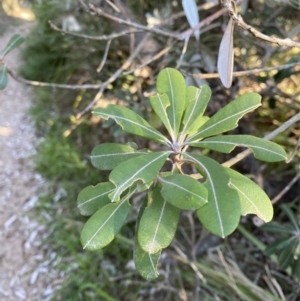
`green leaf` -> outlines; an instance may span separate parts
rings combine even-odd
[[[165,201],[161,195],[158,187],[152,192],[154,193],[149,193],[149,205],[144,211],[142,215],[138,229],[138,240],[139,244],[143,250],[150,254],[154,254],[158,252],[162,249],[167,247],[171,242],[175,234],[177,228],[177,224],[179,219],[180,209],[177,208]]]
[[[95,250],[100,249],[104,247],[110,243],[115,237],[115,236],[120,230],[125,222],[131,207],[128,201],[132,193],[130,193],[119,202],[117,203],[111,203],[106,205],[100,209],[87,221],[82,230],[81,235],[81,242],[84,249]]]
[[[295,230],[294,228],[289,225],[285,225],[276,223],[277,222],[271,222],[273,223],[268,223],[263,225],[261,228],[263,230],[269,232],[276,233],[289,234],[293,234]]]
[[[95,116],[99,116],[106,120],[110,118],[114,120],[119,125],[120,125],[123,130],[129,133],[160,142],[165,143],[170,143],[168,139],[155,129],[149,125],[150,124],[137,114],[131,110],[125,107],[118,105],[109,105],[105,108],[96,108],[94,112],[93,112]]]
[[[198,147],[206,148],[224,153],[229,153],[237,146],[246,147],[251,149],[253,153],[255,158],[268,162],[273,162],[285,160],[287,157],[285,152],[283,148],[275,143],[256,137],[248,135],[223,135],[225,136],[220,136],[208,138],[200,142],[190,143],[191,146]]]
[[[209,86],[202,86],[198,88],[192,86],[186,87],[186,96],[187,106],[185,110],[182,122],[183,126],[184,124],[182,131],[182,135],[190,134],[194,134],[198,130],[201,125],[201,121],[203,117],[203,114],[206,108],[211,96],[211,91]]]
[[[273,215],[273,207],[271,202],[269,198],[263,190],[255,183],[248,178],[237,172],[229,168],[223,167],[229,175],[230,177],[229,187],[233,188],[238,192],[240,199],[241,215],[255,214],[264,221],[268,222],[272,219]]]
[[[159,181],[163,184],[161,192],[162,195],[167,202],[180,209],[187,210],[196,210],[207,203],[208,192],[204,185],[187,175],[176,174],[163,178],[159,178]]]
[[[199,140],[203,138],[216,135],[233,129],[237,127],[239,119],[243,117],[248,112],[252,111],[261,105],[261,96],[256,93],[247,93],[234,100],[216,113],[200,128],[198,133],[195,134],[188,138],[186,144]]]
[[[161,71],[158,76],[157,81],[157,90],[159,94],[167,94],[171,105],[167,108],[167,112],[170,123],[174,133],[177,135],[179,131],[182,116],[186,105],[185,100],[186,94],[185,96],[186,86],[185,81],[183,75],[178,71],[174,69],[170,68],[166,68]]]
[[[268,245],[266,249],[265,248],[264,253],[268,256],[274,253],[279,250],[283,249],[287,247],[291,244],[291,241],[295,238],[291,237],[284,237],[286,238],[279,239]]]
[[[4,90],[6,88],[8,81],[8,75],[6,66],[0,63],[0,90]]]
[[[184,154],[184,157],[196,164],[198,170],[200,166],[200,172],[205,175],[206,181],[204,184],[208,191],[208,203],[196,211],[197,215],[201,222],[208,231],[223,238],[233,232],[238,225],[241,211],[239,197],[236,191],[228,187],[228,184],[230,180],[229,176],[221,165],[215,161],[205,156],[194,154]]]
[[[284,270],[290,265],[292,260],[293,260],[293,254],[297,246],[297,240],[291,240],[289,246],[288,246],[282,250],[278,258],[278,261],[280,269]]]
[[[97,184],[99,185],[93,186],[89,186],[83,189],[79,194],[77,200],[77,205],[80,211],[80,214],[88,216],[91,215],[101,208],[105,205],[110,203],[111,201],[108,196],[108,194],[115,190],[115,186],[110,182],[106,182],[102,183]]]
[[[157,270],[157,266],[161,255],[161,250],[154,254],[150,254],[142,249],[136,238],[135,242],[134,251],[134,260],[135,266],[140,275],[147,280],[152,280],[158,277],[159,274]]]
[[[167,109],[170,105],[170,101],[167,94],[158,94],[150,97],[150,102],[153,109],[157,115],[163,123],[170,135],[173,141],[177,138],[174,131],[170,123],[170,121],[167,114]]]
[[[151,182],[157,175],[167,158],[170,152],[154,152],[156,153],[151,153],[134,158],[120,164],[110,173],[109,180],[115,184],[116,190],[112,193],[110,195],[112,202],[117,202],[120,198],[121,193],[129,187],[135,182],[139,180],[146,184]]]
[[[121,163],[133,158],[146,153],[141,151],[136,151],[134,148],[127,144],[108,143],[104,143],[97,146],[92,150],[91,159],[92,164],[97,168],[103,170],[112,170]]]
[[[299,232],[300,232],[299,227],[299,225],[294,213],[292,211],[289,207],[283,204],[280,207],[281,209],[289,219],[293,225],[295,229]]]
[[[2,59],[5,56],[14,49],[23,43],[26,40],[23,37],[18,34],[14,34],[16,35],[13,35],[5,48],[2,53]]]

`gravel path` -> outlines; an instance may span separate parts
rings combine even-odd
[[[40,225],[34,218],[34,213],[32,209],[38,198],[38,195],[45,185],[44,180],[34,171],[33,156],[35,152],[36,139],[34,126],[27,114],[31,104],[31,89],[9,77],[9,83],[6,89],[0,92],[0,301],[14,301],[18,300],[39,301],[49,300],[52,294],[52,289],[49,283],[50,277],[47,265],[44,258],[44,253],[40,246],[40,242],[45,232],[44,226]],[[18,27],[9,28],[0,38],[0,52],[4,47],[14,33],[20,33],[24,35],[28,32],[31,24],[27,23]],[[5,60],[10,67],[17,71],[20,61],[19,52],[17,48],[7,56]]]

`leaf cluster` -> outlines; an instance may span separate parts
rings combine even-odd
[[[126,132],[160,143],[162,150],[156,152],[146,149],[140,150],[133,144],[103,143],[93,149],[91,157],[93,165],[102,170],[112,170],[109,176],[109,181],[83,189],[78,197],[78,206],[82,215],[92,215],[83,228],[81,235],[82,247],[92,250],[103,248],[111,242],[124,224],[131,208],[130,199],[138,192],[147,192],[147,196],[141,207],[137,224],[134,258],[137,270],[147,279],[158,277],[156,266],[162,249],[170,244],[175,234],[181,210],[194,210],[200,221],[208,231],[223,238],[235,230],[239,222],[240,216],[252,213],[257,215],[266,222],[272,220],[273,210],[269,198],[260,187],[246,177],[206,156],[201,155],[198,151],[187,151],[189,147],[211,149],[228,154],[237,146],[248,147],[258,159],[270,162],[280,161],[286,158],[285,150],[275,143],[247,135],[233,135],[219,136],[224,132],[234,129],[242,116],[260,106],[260,96],[255,93],[244,94],[227,105],[210,118],[203,115],[211,95],[209,87],[205,86],[198,88],[192,86],[186,87],[185,81],[181,73],[174,69],[166,68],[159,73],[157,80],[157,94],[150,98],[151,106],[161,120],[169,134],[168,138],[154,128],[145,120],[133,111],[119,105],[109,105],[105,108],[97,108],[93,114],[104,119],[112,119]],[[199,174],[185,174],[182,169],[182,164],[188,164]],[[173,164],[171,170],[163,170],[165,161],[169,161]]]

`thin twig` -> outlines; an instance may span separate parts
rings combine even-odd
[[[98,102],[107,86],[113,82],[121,75],[123,71],[127,69],[133,61],[135,57],[136,57],[143,46],[145,41],[149,38],[150,34],[149,33],[145,35],[141,41],[137,46],[134,51],[127,59],[122,65],[119,69],[117,69],[114,73],[107,81],[103,82],[101,86],[99,91],[94,98],[82,111],[77,114],[76,119],[79,119],[87,112]]]
[[[107,43],[103,57],[101,62],[98,68],[97,69],[98,74],[102,69],[105,64],[109,50],[111,43],[112,40],[109,40]]]
[[[237,26],[241,27],[241,28],[250,32],[254,37],[273,43],[281,46],[296,47],[300,47],[300,43],[292,40],[288,38],[284,39],[277,38],[273,36],[268,36],[262,33],[255,29],[251,26],[245,23],[241,16],[236,13],[234,9],[234,5],[231,3],[235,3],[235,1],[233,0],[223,0],[223,5],[227,10],[228,11],[230,16]]]
[[[176,69],[180,69],[179,68],[182,62],[184,55],[186,52],[188,44],[190,37],[191,36],[187,36],[184,41],[184,45],[182,49],[180,57],[176,66]]]
[[[272,204],[275,204],[277,201],[281,199],[283,195],[287,193],[291,188],[298,180],[300,177],[300,171],[288,184],[278,195],[271,200]]]
[[[98,84],[83,84],[79,85],[65,84],[60,84],[43,82],[27,80],[20,77],[12,70],[8,67],[7,68],[7,72],[16,80],[23,83],[28,84],[33,86],[44,87],[60,88],[73,90],[92,89],[98,89],[103,85],[102,83]]]
[[[276,66],[272,67],[264,68],[260,68],[249,70],[243,71],[233,72],[233,76],[239,77],[242,76],[247,76],[252,74],[256,74],[262,72],[268,72],[276,70],[282,70],[294,67],[300,65],[300,62],[296,62],[298,63],[293,63],[289,64]],[[200,74],[191,74],[183,70],[180,71],[185,74],[187,76],[189,76],[196,79],[207,79],[218,78],[220,77],[218,73]]]
[[[56,25],[51,22],[53,21],[48,21],[48,22],[53,30],[60,32],[67,35],[70,35],[81,38],[93,40],[112,40],[116,38],[118,38],[122,36],[134,33],[145,32],[142,30],[132,29],[128,30],[124,30],[120,32],[116,33],[113,33],[109,35],[93,36],[78,33],[74,32],[66,31],[57,27]]]

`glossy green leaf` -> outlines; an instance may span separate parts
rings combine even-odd
[[[260,160],[268,162],[273,162],[285,160],[287,157],[285,152],[283,148],[275,143],[267,140],[248,135],[223,135],[225,136],[220,136],[208,138],[200,142],[190,143],[191,146],[198,147],[206,148],[224,153],[229,153],[237,146],[246,147],[252,150],[254,157]]]
[[[99,116],[106,120],[110,118],[114,120],[118,125],[120,125],[123,130],[129,133],[146,138],[160,142],[168,143],[168,139],[155,129],[149,125],[150,124],[137,114],[131,110],[123,106],[117,105],[109,105],[105,108],[96,108],[94,112],[93,112],[95,116]]]
[[[23,37],[18,34],[16,34],[12,36],[4,50],[2,52],[2,58],[14,49],[23,43],[26,40]]]
[[[194,134],[199,129],[201,125],[201,121],[203,117],[203,113],[205,112],[206,108],[211,96],[211,89],[207,86],[202,86],[198,88],[192,86],[186,87],[186,96],[187,106],[185,110],[182,122],[183,126],[182,131],[181,131],[183,135],[190,134]]]
[[[208,191],[208,203],[196,211],[197,215],[201,222],[208,231],[223,238],[233,232],[238,225],[241,211],[239,197],[237,192],[228,186],[230,178],[223,167],[215,161],[205,156],[194,154],[184,154],[184,157],[195,164],[197,169],[203,174],[206,179],[204,184]]]
[[[201,139],[207,137],[217,135],[224,132],[231,130],[237,127],[237,122],[247,113],[252,111],[261,105],[261,96],[256,93],[247,93],[234,100],[227,105],[221,109],[215,114],[200,128],[198,132],[187,139],[187,144]]]
[[[134,158],[120,164],[110,173],[109,180],[115,184],[116,188],[114,192],[110,194],[111,202],[117,202],[120,198],[121,193],[131,186],[135,181],[141,181],[146,184],[149,183],[156,177],[167,158],[170,152],[154,152],[156,153],[151,153]]]
[[[92,164],[97,168],[103,170],[112,170],[121,163],[133,158],[146,153],[141,151],[136,151],[133,147],[127,144],[108,143],[104,143],[97,146],[92,150],[91,159]]]
[[[167,112],[170,123],[174,133],[177,135],[179,131],[181,120],[186,105],[185,96],[186,86],[184,78],[182,74],[178,71],[174,69],[170,68],[166,68],[161,71],[158,76],[157,81],[157,90],[159,94],[167,94],[171,105],[167,108]]]
[[[223,167],[229,175],[230,177],[229,187],[233,188],[238,192],[240,200],[241,211],[241,215],[255,214],[261,219],[265,222],[269,222],[273,216],[273,207],[271,202],[269,198],[263,190],[255,183],[248,178],[241,174],[229,168]]]
[[[100,249],[104,247],[110,243],[115,237],[115,236],[120,230],[125,222],[131,207],[128,201],[131,195],[130,193],[119,202],[117,203],[112,203],[108,204],[101,208],[87,221],[82,230],[81,235],[81,242],[84,249],[95,250]]]
[[[167,109],[170,105],[170,101],[167,94],[158,94],[150,97],[150,102],[153,109],[157,115],[163,123],[171,137],[174,142],[176,136],[169,119],[167,113]]]
[[[171,242],[175,234],[177,228],[177,224],[179,219],[180,210],[167,202],[163,198],[160,193],[160,189],[156,188],[153,193],[149,193],[149,197],[148,206],[144,211],[142,215],[138,229],[138,240],[139,244],[143,250],[150,254],[154,254],[158,252],[162,249],[167,247]]]
[[[6,88],[8,81],[8,75],[6,66],[0,63],[0,90],[4,90]]]
[[[79,209],[80,213],[80,214],[88,216],[91,215],[101,208],[107,204],[109,204],[111,201],[108,196],[108,194],[115,190],[115,186],[110,182],[102,182],[104,183],[100,183],[95,186],[89,186],[83,189],[79,194],[77,200],[77,205]]]
[[[207,203],[208,193],[207,189],[201,183],[187,175],[176,174],[162,178],[159,178],[159,181],[163,184],[161,192],[162,195],[167,202],[178,208],[185,210],[196,210]]]

